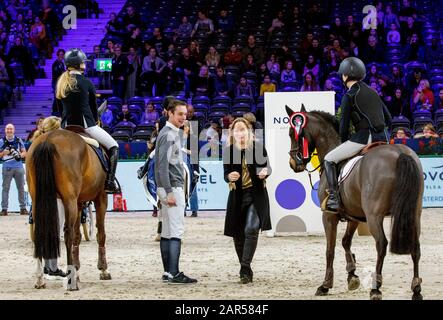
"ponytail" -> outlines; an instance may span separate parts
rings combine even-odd
[[[66,98],[66,97],[69,93],[77,88],[77,80],[75,76],[70,74],[68,69],[60,76],[57,82],[56,89],[56,98],[59,99]]]

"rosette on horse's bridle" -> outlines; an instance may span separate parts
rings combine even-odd
[[[295,141],[298,143],[301,138],[302,150],[302,155],[303,159],[308,159],[309,157],[309,143],[307,139],[304,137],[303,127],[304,129],[307,123],[307,118],[305,113],[303,112],[294,112],[290,118],[289,122],[294,131]]]

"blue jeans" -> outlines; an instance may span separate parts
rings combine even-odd
[[[20,209],[25,209],[26,207],[24,186],[25,184],[25,175],[24,168],[7,168],[3,167],[2,170],[3,183],[2,188],[2,201],[1,205],[3,210],[7,210],[9,202],[9,192],[12,179],[16,180],[15,181],[18,192],[18,197]],[[15,161],[14,159],[10,161]]]
[[[189,207],[192,212],[200,210],[199,209],[198,202],[198,198],[197,187],[195,187],[190,197],[189,202]]]

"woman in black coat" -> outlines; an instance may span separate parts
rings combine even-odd
[[[239,118],[234,121],[229,129],[230,133],[227,147],[223,150],[224,172],[225,181],[229,183],[230,191],[227,206],[224,234],[234,238],[234,245],[241,265],[240,274],[240,281],[245,284],[253,281],[253,273],[250,266],[257,246],[259,230],[270,230],[271,226],[269,210],[269,202],[265,179],[272,173],[265,148],[261,143],[255,141],[251,125],[245,118]]]

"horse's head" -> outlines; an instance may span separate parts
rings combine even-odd
[[[286,105],[286,111],[290,119],[290,127],[289,134],[291,141],[291,147],[289,152],[290,158],[289,163],[291,168],[296,172],[301,172],[305,170],[307,165],[311,159],[311,154],[314,148],[310,145],[307,132],[308,116],[304,105],[303,104],[299,112],[294,111]]]

